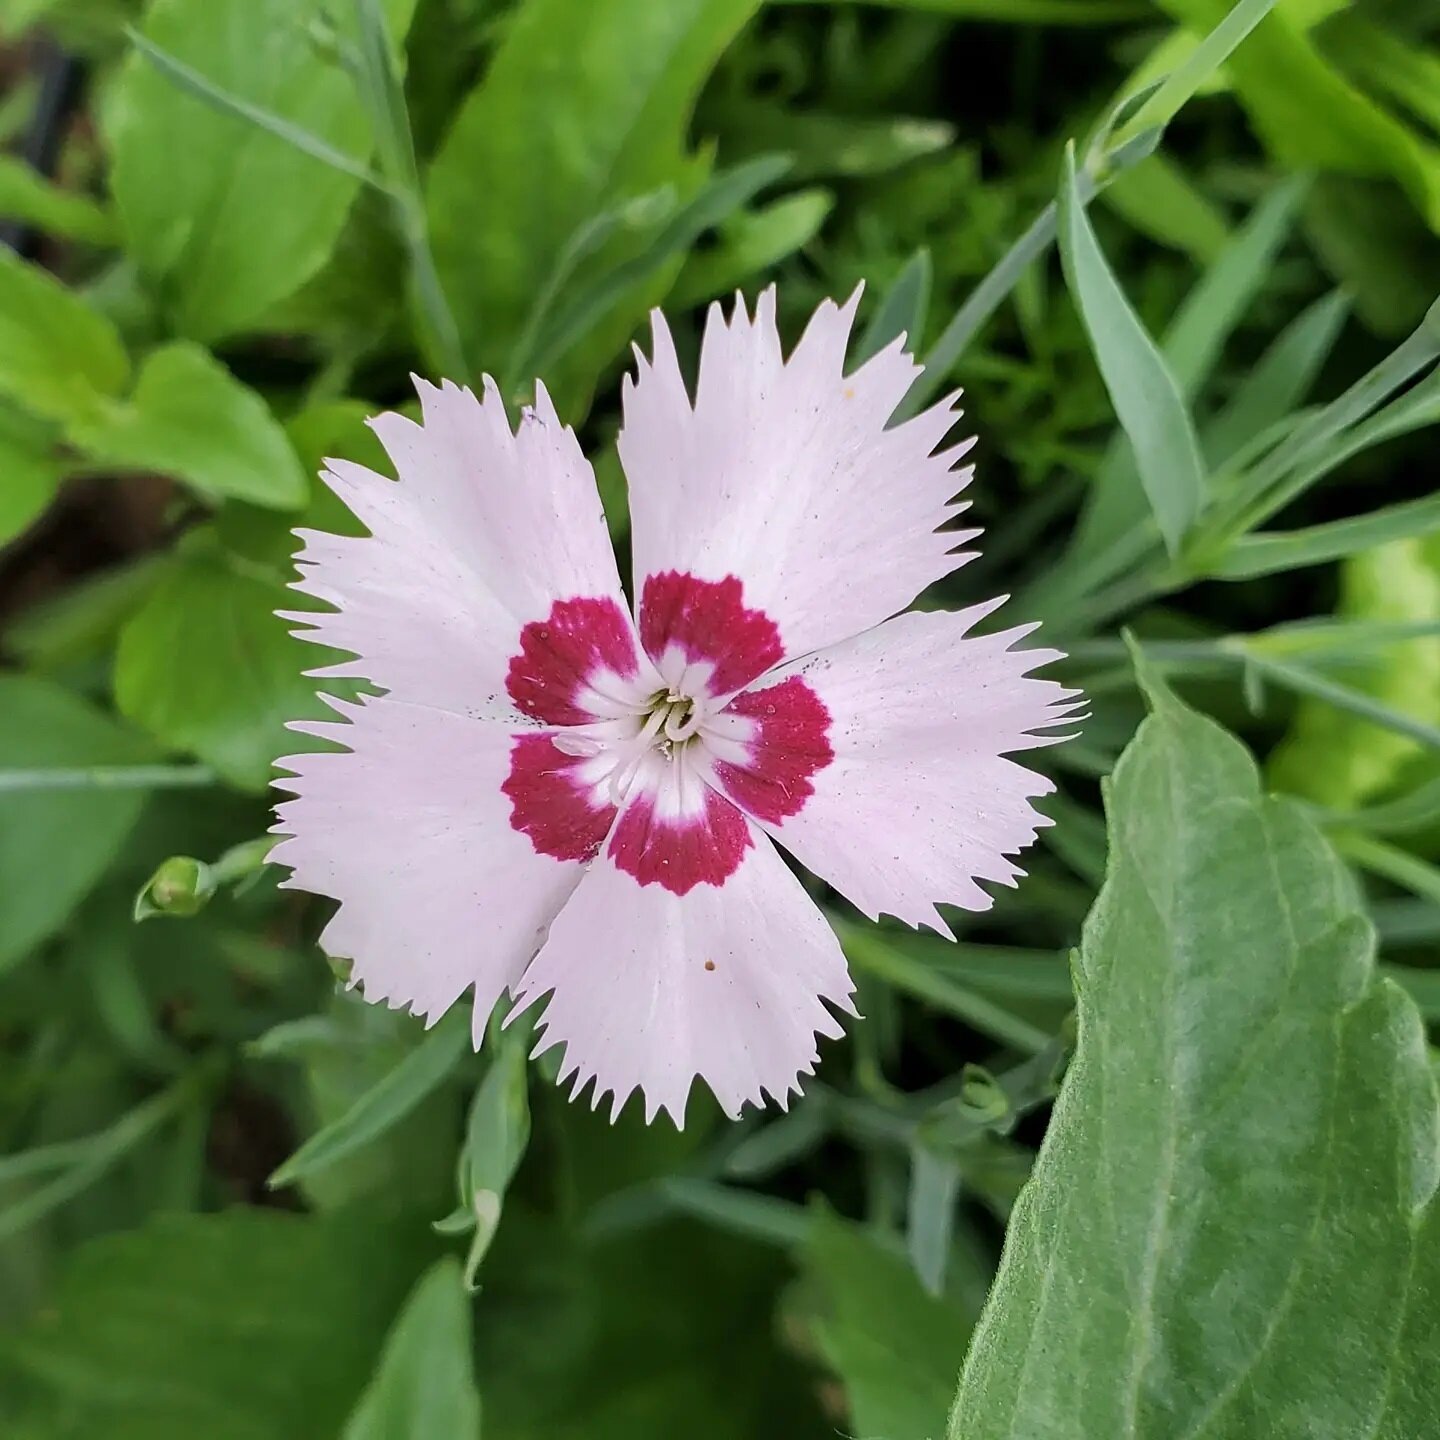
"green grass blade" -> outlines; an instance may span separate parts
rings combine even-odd
[[[885,294],[862,338],[853,362],[856,367],[883,349],[902,334],[906,337],[906,348],[913,354],[918,352],[923,339],[932,283],[933,268],[929,251],[922,247],[906,263]]]
[[[316,1133],[268,1178],[271,1188],[279,1188],[316,1173],[369,1144],[400,1121],[431,1092],[447,1078],[469,1044],[468,1018],[455,1013],[436,1027],[378,1083],[359,1097],[345,1114]]]
[[[385,180],[364,162],[337,150],[319,137],[272,113],[218,87],[197,71],[152,42],[134,27],[126,27],[125,33],[135,49],[177,86],[214,109],[262,129],[319,162],[361,181],[385,193],[391,193]]]
[[[1165,126],[1215,71],[1221,67],[1232,53],[1275,5],[1276,0],[1241,0],[1188,57],[1183,64],[1159,85],[1144,104],[1122,126],[1114,138],[1120,143],[1151,126]]]
[[[1085,325],[1110,397],[1132,447],[1139,476],[1167,548],[1175,554],[1201,509],[1206,481],[1193,426],[1174,375],[1131,307],[1109,267],[1088,220],[1076,173],[1073,145],[1067,149],[1061,189],[1059,240],[1067,283]]]
[[[1440,528],[1440,494],[1381,508],[1360,516],[1291,531],[1238,537],[1208,574],[1214,578],[1231,580],[1248,579],[1330,561],[1393,541],[1429,534]]]
[[[1228,402],[1201,430],[1202,447],[1212,466],[1219,467],[1257,437],[1285,419],[1304,400],[1331,351],[1351,308],[1349,296],[1338,289],[1311,304],[1281,332]]]

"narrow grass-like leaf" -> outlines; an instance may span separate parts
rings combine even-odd
[[[933,1150],[922,1142],[912,1148],[907,1210],[906,1242],[911,1264],[926,1291],[933,1296],[943,1295],[960,1181],[960,1168],[954,1157]]]
[[[1275,186],[1251,212],[1230,243],[1187,294],[1163,340],[1164,355],[1182,395],[1193,398],[1212,373],[1223,346],[1272,275],[1276,254],[1292,230],[1310,183],[1308,176],[1293,176]]]
[[[654,1184],[655,1191],[673,1211],[687,1215],[728,1232],[787,1249],[803,1244],[809,1231],[810,1217],[806,1210],[790,1201],[705,1180],[679,1176],[668,1176]]]
[[[1350,299],[1343,291],[1334,291],[1311,304],[1281,332],[1236,390],[1227,404],[1200,430],[1202,447],[1211,464],[1218,467],[1230,459],[1240,448],[1288,416],[1304,400],[1331,350],[1350,311]]]
[[[1423,899],[1440,905],[1440,868],[1426,860],[1382,839],[1352,831],[1338,831],[1331,834],[1331,839],[1339,853],[1361,868],[1381,877]]]
[[[950,371],[975,336],[1013,290],[1028,267],[1049,249],[1057,234],[1059,205],[1054,200],[1047,204],[962,304],[923,358],[924,372],[917,378],[895,415],[899,421],[915,414],[944,384]],[[1144,132],[1104,157],[1104,168],[1099,180],[1087,165],[1078,182],[1080,196],[1087,201],[1115,177],[1155,152],[1163,133],[1158,128]]]
[[[1440,776],[1395,799],[1336,817],[1338,823],[1363,832],[1385,836],[1404,835],[1440,824]]]
[[[678,209],[644,251],[612,268],[562,306],[535,343],[533,366],[539,374],[550,369],[639,283],[657,271],[666,262],[688,250],[701,235],[747,204],[751,199],[786,173],[792,161],[786,155],[766,155],[744,162],[709,179],[693,198]]]
[[[362,1095],[344,1115],[312,1136],[304,1145],[270,1176],[268,1184],[276,1189],[317,1173],[370,1143],[398,1123],[448,1077],[469,1043],[469,1018],[456,1013],[441,1021],[406,1057],[377,1084]]]
[[[1166,545],[1174,554],[1199,513],[1205,491],[1205,476],[1191,420],[1174,377],[1158,349],[1143,328],[1110,269],[1087,218],[1078,182],[1073,146],[1067,149],[1061,192],[1060,248],[1069,288],[1084,321],[1116,413],[1130,441],[1142,483]]]
[[[1429,534],[1440,528],[1440,494],[1377,509],[1360,516],[1290,531],[1243,536],[1231,543],[1217,564],[1208,568],[1207,574],[1214,578],[1231,580],[1246,579],[1330,561],[1392,541]]]
[[[61,1172],[53,1179],[0,1210],[0,1240],[22,1231],[93,1184],[188,1104],[194,1104],[214,1074],[212,1066],[203,1063],[156,1095],[139,1104],[106,1129],[84,1139],[46,1147],[6,1159],[0,1166],[0,1183],[57,1169]]]
[[[907,262],[885,293],[862,338],[851,365],[857,366],[883,349],[902,334],[906,337],[906,349],[913,354],[918,353],[923,338],[931,291],[933,268],[929,251],[922,247]]]
[[[1162,82],[1150,97],[1120,129],[1114,139],[1120,143],[1151,126],[1165,126],[1233,52],[1275,5],[1276,0],[1240,0],[1184,61],[1182,65]]]
[[[832,919],[848,959],[858,969],[962,1019],[975,1028],[1023,1052],[1036,1053],[1048,1044],[1048,1034],[949,976],[925,965],[889,943],[877,929],[838,923]]]
[[[383,172],[389,186],[397,227],[409,257],[411,290],[427,349],[450,374],[463,380],[469,373],[460,331],[438,275],[432,251],[403,82],[400,62],[379,0],[354,0],[359,40],[356,74],[357,90],[369,116]]]
[[[1440,356],[1440,300],[1436,301],[1413,333],[1338,398],[1303,420],[1284,443],[1276,446],[1244,478],[1235,495],[1227,498],[1223,508],[1225,526],[1241,533],[1262,523],[1293,500],[1335,463],[1336,437],[1356,426],[1417,375],[1428,369]]]
[[[127,25],[125,33],[132,46],[174,84],[218,112],[249,123],[281,140],[318,162],[382,191],[389,190],[383,178],[364,161],[339,151],[322,139],[287,120],[217,86],[193,68],[155,44],[136,28]]]

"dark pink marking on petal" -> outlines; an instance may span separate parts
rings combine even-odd
[[[731,575],[718,582],[698,579],[687,573],[666,571],[645,579],[640,606],[640,636],[644,649],[656,663],[671,645],[678,645],[688,661],[709,661],[716,666],[710,693],[719,696],[738,690],[781,661],[783,653],[778,627],[764,612],[744,607],[742,581]]]
[[[576,698],[597,672],[611,671],[630,679],[637,673],[638,665],[630,624],[623,608],[612,599],[579,597],[555,601],[548,618],[526,624],[520,632],[520,652],[510,660],[506,686],[519,711],[550,725],[579,725],[595,718],[576,704]]]
[[[557,750],[547,735],[520,734],[513,739],[510,774],[501,788],[511,802],[511,828],[527,835],[536,851],[561,860],[588,861],[598,853],[617,811],[610,804],[592,805],[585,784],[575,772],[584,761]]]
[[[742,715],[755,723],[755,734],[749,743],[750,757],[748,765],[716,760],[714,773],[738,805],[761,820],[774,823],[799,812],[814,790],[811,777],[835,759],[829,738],[830,714],[817,693],[800,676],[793,676],[779,684],[740,694],[726,708],[725,713]]]
[[[747,820],[728,800],[707,788],[704,812],[676,823],[656,816],[651,796],[641,794],[625,808],[606,851],[617,867],[632,876],[642,885],[657,883],[680,897],[702,882],[720,887],[739,867],[745,852],[753,843]]]

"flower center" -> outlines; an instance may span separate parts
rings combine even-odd
[[[650,714],[642,732],[652,738],[656,748],[668,757],[673,755],[675,746],[683,745],[698,733],[702,719],[702,708],[693,698],[665,689],[657,692],[650,700]]]

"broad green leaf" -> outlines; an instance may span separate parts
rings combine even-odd
[[[0,154],[0,218],[19,221],[53,235],[99,246],[111,244],[117,235],[114,216],[91,197],[57,186],[17,157]]]
[[[298,150],[254,123],[217,111],[136,52],[125,60],[109,98],[104,119],[114,157],[112,186],[130,249],[184,336],[210,341],[245,329],[318,270],[334,245],[361,181]],[[350,77],[323,53],[307,29],[329,14],[346,44],[354,41],[353,5],[330,6],[323,0],[155,0],[145,15],[144,37],[219,89],[282,119],[341,153],[365,158],[373,147],[369,124]],[[404,35],[414,0],[387,0],[386,10],[395,34]]]
[[[0,547],[21,533],[50,505],[65,476],[66,468],[58,456],[54,428],[0,403]]]
[[[273,1189],[305,1179],[361,1150],[399,1123],[451,1075],[470,1040],[468,1015],[452,1013],[430,1032],[372,1087],[359,1096],[347,1111],[310,1138],[268,1180]]]
[[[1205,476],[1191,420],[1173,373],[1138,319],[1110,269],[1087,218],[1077,183],[1073,146],[1067,152],[1061,192],[1059,241],[1067,282],[1086,327],[1115,410],[1131,444],[1140,478],[1163,538],[1174,553],[1203,505]]]
[[[884,294],[862,338],[853,362],[856,366],[880,351],[902,334],[906,337],[906,349],[913,354],[919,353],[924,339],[925,325],[928,312],[933,269],[929,251],[922,248],[911,257]]]
[[[1299,706],[1289,735],[1272,756],[1269,776],[1280,788],[1339,809],[1350,809],[1390,789],[1406,763],[1421,752],[1417,742],[1325,704],[1308,701]],[[1341,568],[1337,614],[1359,620],[1427,621],[1440,625],[1440,541],[1434,539],[1402,541],[1353,557]],[[1401,713],[1440,724],[1440,634],[1392,645],[1368,647],[1364,667],[1351,681]]]
[[[1350,309],[1347,295],[1338,290],[1312,303],[1282,331],[1239,385],[1226,405],[1200,429],[1203,449],[1213,465],[1220,466],[1240,448],[1289,416],[1304,400],[1331,351]]]
[[[66,422],[91,416],[104,401],[122,391],[130,374],[129,361],[119,336],[111,323],[45,270],[24,260],[0,245],[0,394],[45,418]]]
[[[140,609],[127,621],[119,637],[114,681],[117,706],[126,717],[170,747],[199,757],[230,783],[242,789],[263,792],[271,777],[274,758],[306,749],[305,738],[285,729],[287,721],[329,714],[303,670],[326,664],[327,651],[291,636],[290,623],[276,617],[275,610],[294,608],[295,596],[285,588],[285,574],[225,552],[209,531],[196,534],[193,543],[171,558]]]
[[[481,1405],[472,1370],[470,1306],[457,1261],[449,1257],[434,1264],[417,1283],[388,1336],[376,1372],[344,1429],[342,1440],[481,1440]]]
[[[734,1440],[773,1436],[778,1440],[835,1440],[835,1426],[823,1420],[814,1401],[814,1374],[776,1343],[776,1292],[790,1276],[787,1255],[690,1224],[672,1223],[594,1245],[577,1244],[571,1226],[538,1223],[519,1206],[505,1220],[502,1236],[487,1264],[474,1322],[486,1435],[491,1440],[648,1440],[674,1436],[690,1440]],[[615,1154],[615,1132],[607,1131],[609,1150]]]
[[[157,1220],[143,1229],[94,1242],[76,1253],[48,1304],[30,1326],[0,1338],[0,1413],[7,1433],[33,1440],[64,1440],[83,1434],[133,1440],[334,1440],[356,1396],[367,1382],[391,1319],[434,1247],[422,1224],[388,1222],[376,1216],[301,1217],[272,1210],[235,1208],[223,1213]]]
[[[716,240],[709,247],[692,252],[666,301],[674,309],[683,310],[730,294],[799,251],[813,240],[836,204],[832,191],[811,187],[789,194],[768,204],[740,212],[720,226]]]
[[[1326,62],[1300,24],[1280,8],[1267,16],[1226,63],[1229,76],[1261,139],[1278,158],[1292,167],[1321,169],[1362,176],[1389,176],[1401,184],[1432,228],[1440,228],[1440,151],[1349,83]],[[1229,0],[1161,0],[1162,8],[1192,29],[1207,29],[1217,24],[1229,8]]]
[[[140,791],[78,789],[65,792],[6,793],[0,788],[0,939],[0,970],[54,932],[110,865],[138,817],[144,798]],[[0,676],[0,777],[30,770],[127,764],[153,758],[153,746],[72,694],[46,680],[11,674]]]
[[[1373,936],[1348,873],[1298,807],[1263,795],[1253,761],[1234,739],[1148,679],[1152,712],[1117,766],[1107,795],[1112,850],[1107,881],[1086,923],[1077,968],[1079,1042],[1033,1173],[1011,1219],[1001,1270],[970,1349],[951,1421],[951,1440],[1021,1435],[1039,1440],[1317,1435],[1395,1440],[1425,1433],[1440,1403],[1440,1378],[1429,1350],[1437,1313],[1437,1100],[1418,1015],[1396,986],[1375,976]]]
[[[211,500],[236,499],[280,509],[298,509],[308,496],[308,481],[283,430],[262,397],[235,379],[222,363],[199,345],[179,340],[150,354],[142,364],[135,389],[128,402],[108,406],[92,420],[70,426],[70,436],[94,457],[106,464],[174,475]]]
[[[463,105],[428,176],[430,231],[441,282],[460,325],[471,370],[500,369],[523,328],[530,302],[540,290],[563,248],[586,221],[623,201],[672,183],[691,191],[699,173],[685,151],[685,131],[695,94],[720,52],[757,7],[758,0],[676,0],[661,6],[649,0],[526,0],[510,23],[481,83]],[[612,354],[664,285],[640,287],[596,337],[597,365]],[[632,239],[603,258],[612,264],[638,253],[644,242]],[[598,256],[585,270],[587,280],[606,267]]]
[[[951,1300],[926,1293],[900,1250],[886,1246],[878,1236],[816,1207],[803,1253],[803,1274],[814,1293],[816,1312],[811,1322],[822,1353],[844,1386],[850,1421],[844,1433],[888,1440],[939,1440],[954,1387],[956,1367],[974,1320]]]
[[[1217,563],[1207,568],[1207,574],[1220,579],[1246,579],[1335,560],[1398,541],[1425,536],[1440,528],[1440,495],[1379,508],[1363,515],[1291,531],[1267,532],[1240,537],[1230,544]]]

